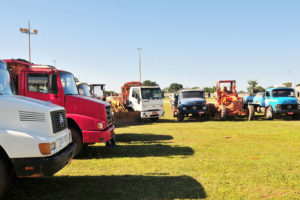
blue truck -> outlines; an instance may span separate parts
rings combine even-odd
[[[266,119],[272,120],[275,115],[290,115],[294,119],[298,119],[300,115],[300,105],[297,98],[295,96],[295,90],[291,88],[283,87],[276,87],[272,88],[268,88],[265,92],[258,93],[255,95],[244,96],[243,98],[244,102],[244,106],[249,108],[249,115],[254,116],[255,111],[259,113],[264,113]]]
[[[174,100],[171,102],[172,106],[172,111],[173,117],[177,117],[178,121],[183,121],[185,117],[192,117],[204,120],[208,120],[208,113],[207,106],[205,98],[205,93],[203,90],[197,89],[183,89],[178,92],[178,93],[174,95]]]

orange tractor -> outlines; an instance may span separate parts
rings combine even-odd
[[[223,80],[217,82],[216,85],[215,100],[217,101],[214,103],[210,103],[208,104],[209,112],[214,116],[218,116],[221,120],[225,120],[228,117],[248,116],[248,120],[252,120],[253,116],[253,112],[251,108],[249,113],[249,107],[246,107],[243,101],[243,98],[238,96],[236,89],[236,81],[234,80]]]

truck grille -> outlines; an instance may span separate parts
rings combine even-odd
[[[21,121],[29,121],[40,122],[44,122],[46,121],[45,114],[43,113],[34,112],[24,111],[19,111],[20,122]]]
[[[105,108],[106,110],[107,123],[108,125],[112,123],[113,120],[112,115],[111,108],[112,107],[108,106]]]
[[[51,113],[52,125],[53,129],[53,133],[56,133],[65,129],[68,127],[67,121],[66,114],[65,110],[60,110],[56,111],[52,111]]]
[[[294,110],[298,108],[298,105],[296,104],[284,104],[280,105],[280,108],[286,110]]]
[[[203,106],[186,106],[187,110],[202,110],[203,108]]]

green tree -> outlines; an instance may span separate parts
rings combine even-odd
[[[255,89],[256,91],[261,92],[265,92],[267,90],[261,86],[256,86]]]
[[[158,84],[154,81],[149,80],[145,80],[145,82],[144,80],[142,84],[146,86],[158,86]]]
[[[252,89],[256,89],[254,88],[258,85],[258,81],[256,80],[248,80],[248,86],[249,84],[248,91],[254,90]]]
[[[169,88],[169,92],[176,92],[184,87],[182,86],[184,85],[177,83],[171,83]]]
[[[286,87],[292,88],[290,87],[292,87],[292,83],[291,82],[287,82],[282,84]]]

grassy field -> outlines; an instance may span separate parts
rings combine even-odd
[[[103,145],[93,145],[84,150],[80,157],[73,160],[72,164],[59,172],[55,177],[47,178],[26,179],[17,181],[16,186],[9,192],[8,199],[37,199],[41,200],[50,199],[196,199],[300,199],[300,121],[287,121],[281,120],[267,121],[263,120],[253,121],[230,121],[226,122],[216,121],[201,122],[190,120],[183,122],[178,122],[171,117],[170,105],[165,103],[166,116],[157,123],[146,123],[136,126],[130,126],[117,129],[118,146],[108,148]]]

